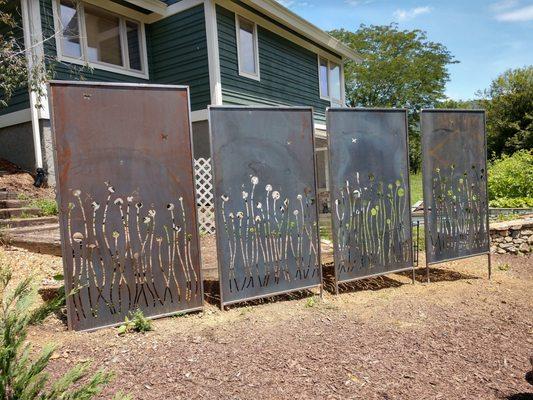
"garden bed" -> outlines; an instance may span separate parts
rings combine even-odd
[[[124,390],[136,399],[184,398],[293,399],[397,398],[401,399],[454,398],[512,399],[521,394],[531,393],[533,389],[523,378],[530,368],[529,359],[532,346],[533,300],[530,295],[533,279],[533,258],[495,255],[493,259],[493,281],[487,281],[486,256],[440,265],[432,269],[432,285],[422,284],[426,273],[420,269],[416,286],[410,283],[410,273],[363,280],[343,289],[340,297],[326,293],[323,302],[314,297],[300,297],[290,301],[273,302],[251,307],[235,307],[223,313],[211,304],[201,313],[155,321],[153,333],[118,336],[116,329],[106,329],[92,333],[68,332],[63,320],[51,316],[43,325],[32,328],[28,339],[37,347],[53,341],[59,347],[49,370],[55,378],[79,361],[93,360],[94,368],[103,367],[116,372],[117,378],[100,398],[107,399],[118,390]],[[61,270],[60,258],[0,249],[0,262],[11,264],[17,277],[32,273],[42,278],[50,277]]]

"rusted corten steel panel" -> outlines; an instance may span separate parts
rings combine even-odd
[[[428,263],[433,263],[476,255],[489,253],[488,209],[487,188],[485,116],[483,111],[426,110],[421,113],[425,224],[426,254]]]
[[[329,162],[335,268],[337,283],[413,268],[411,217],[410,205],[407,112],[399,109],[329,109],[327,115]]]
[[[314,149],[313,117],[312,108],[211,107],[209,113],[214,178],[218,260],[220,276],[221,304],[228,304],[317,286],[321,284],[321,275]]]
[[[69,327],[80,331],[121,323],[129,312],[138,308],[149,318],[202,308],[203,299],[192,159],[192,147],[188,88],[171,86],[110,84],[66,82],[51,82],[50,87],[52,118],[56,159],[57,184],[66,290],[75,292],[67,301]]]

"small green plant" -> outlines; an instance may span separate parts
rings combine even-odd
[[[152,330],[152,324],[150,320],[146,318],[141,310],[138,309],[133,312],[131,312],[129,317],[126,317],[124,323],[118,327],[118,331],[119,335],[123,335],[127,333],[134,332],[144,333]]]
[[[113,378],[113,374],[104,370],[98,370],[94,375],[89,376],[90,363],[86,362],[78,364],[61,377],[51,380],[49,375],[45,372],[55,349],[53,345],[46,346],[41,353],[33,361],[31,357],[31,345],[27,342],[28,330],[30,326],[41,322],[52,313],[62,307],[66,298],[63,291],[56,298],[35,308],[37,292],[31,278],[26,278],[11,289],[12,275],[10,270],[0,265],[0,399],[11,400],[25,399],[29,400],[38,399],[48,400],[57,399],[86,400],[91,399],[98,395]],[[114,399],[127,399],[119,394]]]
[[[17,199],[20,200],[29,200],[29,196],[27,194],[23,193],[20,193],[17,195]]]
[[[309,297],[306,301],[305,308],[313,308],[317,304],[317,300],[316,296],[312,296],[314,297]]]
[[[55,200],[47,199],[37,199],[33,201],[32,200],[31,206],[40,210],[41,215],[46,216],[53,216],[58,214],[58,208],[57,204]]]
[[[496,221],[500,222],[511,221],[520,218],[520,215],[518,214],[512,213],[510,214],[498,214],[496,218]]]
[[[510,265],[507,263],[503,264],[498,265],[498,269],[501,271],[508,271],[510,269]]]

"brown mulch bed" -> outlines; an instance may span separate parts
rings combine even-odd
[[[51,188],[37,188],[33,186],[34,178],[31,174],[26,171],[21,170],[18,166],[4,159],[0,159],[0,171],[8,172],[5,174],[0,174],[0,190],[5,190],[24,195],[30,198],[55,198],[54,190]]]
[[[37,346],[52,342],[59,346],[49,371],[55,378],[79,361],[93,360],[94,368],[103,367],[116,372],[117,378],[100,398],[107,399],[117,390],[124,390],[136,399],[515,399],[532,399],[533,387],[523,378],[530,368],[529,357],[533,352],[533,257],[493,256],[494,273],[492,281],[486,279],[486,256],[444,264],[432,268],[432,284],[423,284],[425,273],[421,269],[417,275],[418,284],[411,285],[409,273],[361,281],[338,296],[326,293],[323,302],[311,297],[268,303],[252,307],[235,307],[224,313],[209,304],[203,313],[154,321],[154,332],[118,337],[116,329],[107,329],[91,333],[68,332],[61,320],[51,316],[43,325],[32,328],[28,339]],[[31,271],[40,277],[52,275],[60,268],[59,259],[51,256],[28,256],[26,252],[0,250],[0,260],[25,274]]]

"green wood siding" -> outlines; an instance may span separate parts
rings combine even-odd
[[[209,103],[210,98],[206,35],[203,4],[150,25],[145,25],[149,68],[149,80],[102,70],[96,68],[90,69],[65,62],[56,62],[55,57],[57,53],[55,39],[47,40],[44,45],[49,67],[52,71],[54,79],[63,80],[78,80],[115,82],[176,84],[187,85],[191,87],[191,110],[205,109]],[[53,35],[54,25],[52,5],[52,0],[40,0],[43,37],[47,38]]]
[[[147,29],[151,44],[150,67],[151,82],[165,84],[180,84],[190,86],[191,96],[191,110],[205,109],[210,102],[210,95],[209,72],[204,9],[202,5],[195,7],[152,24]]]
[[[325,123],[325,110],[331,103],[320,99],[317,58],[316,54],[270,31],[258,26],[258,38],[260,73],[261,82],[248,78],[239,76],[237,54],[235,14],[217,5],[217,15],[222,91],[224,104],[235,105],[276,105],[299,106],[313,106],[315,110],[315,118],[317,122]]]
[[[20,1],[12,1],[3,6],[6,7],[3,11],[10,13],[17,24],[17,28],[13,29],[10,27],[0,22],[0,36],[14,37],[19,42],[22,47],[24,46],[24,37],[22,29],[18,28],[21,26]],[[22,87],[14,91],[7,106],[3,107],[0,107],[0,115],[3,115],[29,108],[30,105],[29,100],[29,95],[27,87]],[[0,91],[0,97],[3,95]]]

